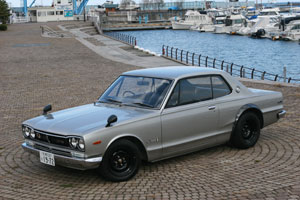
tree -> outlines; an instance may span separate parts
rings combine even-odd
[[[10,8],[9,10],[8,5],[5,0],[0,0],[0,22],[1,20],[2,24],[6,24],[9,18],[10,14]]]

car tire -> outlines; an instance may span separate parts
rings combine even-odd
[[[122,139],[111,144],[111,145],[107,150],[104,155],[103,159],[100,165],[99,170],[100,174],[107,180],[115,182],[126,181],[135,176],[138,171],[141,161],[140,151],[136,145],[132,142],[126,139]]]
[[[231,143],[234,147],[242,149],[246,149],[251,147],[255,145],[259,138],[260,134],[260,122],[258,117],[255,113],[251,112],[246,112],[240,117],[232,133],[231,139]]]

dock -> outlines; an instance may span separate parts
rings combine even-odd
[[[142,30],[147,30],[164,29],[171,29],[172,27],[171,23],[169,22],[165,22],[163,23],[149,23],[145,24],[145,23],[140,24],[138,23],[126,24],[122,23],[118,24],[111,24],[103,25],[102,28],[103,31],[125,31]]]

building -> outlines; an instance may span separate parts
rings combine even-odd
[[[27,18],[29,22],[40,22],[59,21],[65,21],[74,20],[73,13],[73,4],[72,0],[54,0],[52,6],[42,7],[34,7],[28,8],[28,18]],[[78,4],[80,4],[80,1],[78,1]]]

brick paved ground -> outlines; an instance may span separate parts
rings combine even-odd
[[[23,141],[20,125],[23,120],[39,115],[44,105],[51,103],[54,111],[73,106],[85,104],[94,101],[101,93],[121,72],[137,68],[108,60],[97,55],[74,39],[66,39],[44,38],[40,36],[39,24],[9,25],[9,31],[0,33],[0,199],[150,199],[300,199],[300,95],[300,88],[247,83],[248,86],[275,90],[283,92],[285,99],[284,103],[287,110],[286,118],[276,124],[262,130],[261,138],[255,147],[247,150],[239,150],[231,148],[225,145],[183,156],[155,163],[145,163],[135,178],[129,181],[120,183],[112,183],[104,180],[96,174],[95,170],[85,171],[80,171],[59,167],[52,167],[41,164],[37,158],[24,152],[20,146]],[[31,45],[43,42],[43,46]],[[49,25],[55,27],[56,22]]]

